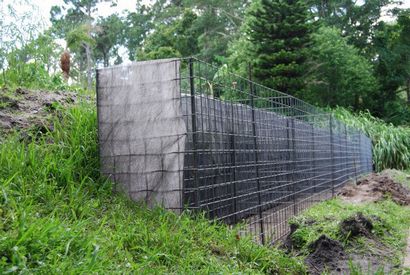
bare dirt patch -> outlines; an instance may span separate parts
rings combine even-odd
[[[338,195],[341,199],[347,202],[355,203],[376,202],[389,197],[395,202],[400,205],[410,205],[410,190],[394,180],[393,178],[389,176],[388,172],[383,172],[378,174],[373,173],[366,177],[359,180],[357,184],[351,183],[342,188]]]
[[[307,266],[310,274],[322,274],[323,272],[331,274],[349,274],[354,269],[367,274],[374,274],[378,272],[387,273],[393,272],[399,266],[394,266],[391,261],[395,255],[394,251],[380,240],[375,234],[373,229],[376,222],[381,223],[380,217],[373,215],[364,215],[360,211],[351,216],[338,222],[339,232],[338,240],[332,239],[325,235],[322,235],[315,241],[308,246],[309,252],[305,260]],[[385,171],[379,174],[373,173],[361,179],[356,183],[353,182],[346,185],[338,194],[339,198],[348,203],[358,203],[377,202],[390,197],[396,203],[400,205],[406,206],[410,205],[410,189],[398,181],[394,176],[392,171]],[[315,223],[315,220],[308,223],[293,225],[290,233],[284,241],[282,248],[289,253],[299,255],[301,246],[296,242],[299,238],[293,238],[292,235],[299,228]],[[335,219],[328,222],[337,222]]]
[[[0,133],[8,133],[16,130],[41,129],[45,130],[52,127],[49,122],[50,115],[60,106],[66,106],[74,103],[78,101],[79,97],[76,93],[70,92],[51,92],[38,90],[34,91],[21,88],[11,91],[6,88],[0,89]]]

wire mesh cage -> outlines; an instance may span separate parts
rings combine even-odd
[[[288,233],[288,219],[318,201],[335,196],[335,190],[351,179],[372,171],[372,149],[370,139],[358,130],[347,126],[326,113],[294,97],[263,86],[229,72],[226,66],[217,67],[193,58],[138,62],[131,65],[106,68],[97,71],[97,97],[101,167],[102,173],[110,177],[117,183],[118,189],[126,192],[135,200],[143,201],[150,205],[161,204],[165,207],[179,212],[185,209],[203,212],[210,218],[230,224],[244,223],[244,233],[250,233],[261,243],[273,242]]]

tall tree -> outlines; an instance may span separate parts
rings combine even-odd
[[[100,17],[96,24],[94,38],[95,42],[95,46],[94,51],[96,60],[103,62],[104,68],[109,66],[110,57],[116,56],[117,60],[121,59],[118,55],[118,48],[122,41],[124,37],[124,25],[122,20],[117,14],[113,14],[106,18]]]
[[[376,115],[387,117],[397,116],[398,115],[402,117],[406,116],[410,116],[410,111],[407,106],[407,111],[408,115],[402,114],[405,109],[400,103],[402,91],[406,90],[408,105],[410,102],[410,39],[409,35],[410,31],[410,10],[399,10],[397,21],[392,23],[380,22],[377,26],[377,30],[374,41],[375,56],[374,60],[375,74],[380,83],[380,90],[376,97],[378,106]]]
[[[254,67],[254,76],[265,85],[283,92],[295,95],[301,95],[304,88],[303,74],[304,74],[310,28],[307,22],[307,8],[302,0],[257,0],[251,6],[247,15],[245,26],[246,39],[248,40],[246,52],[251,59]]]
[[[193,26],[197,19],[197,15],[188,9],[183,13],[182,17],[174,21],[169,25],[158,25],[157,29],[146,39],[143,51],[140,51],[138,55],[139,59],[146,59],[161,58],[181,56],[188,56],[197,55],[199,51],[198,46],[198,38],[200,34]]]
[[[220,0],[185,0],[171,1],[159,0],[154,3],[151,9],[152,18],[155,31],[151,33],[144,44],[144,54],[148,54],[154,49],[154,55],[161,53],[167,53],[172,54],[179,53],[183,56],[190,55],[194,55],[204,60],[211,62],[218,62],[221,56],[226,56],[228,46],[228,42],[236,36],[241,25],[244,13],[249,1],[237,0],[226,1]],[[179,40],[179,36],[181,41],[189,39],[184,46],[180,46],[179,42],[175,42],[176,48],[169,41]],[[181,47],[185,48],[189,48],[187,44],[191,44],[191,51],[181,50]],[[159,41],[158,37],[163,37],[166,41]],[[155,44],[158,41],[161,46]]]
[[[399,2],[395,0],[365,0],[361,1],[351,0],[306,0],[313,18],[317,21],[325,23],[327,26],[336,27],[342,31],[342,35],[348,38],[348,42],[358,48],[361,54],[365,55],[369,60],[372,59],[374,54],[372,46],[372,42],[375,32],[375,28],[382,15],[382,9],[393,3]]]
[[[410,107],[410,9],[407,9],[400,12],[397,22],[399,27],[398,48],[401,58],[401,69],[403,77],[405,83],[407,98],[407,103]]]
[[[312,36],[312,45],[310,53],[311,74],[307,79],[308,87],[304,97],[311,102],[320,105],[353,107],[354,110],[366,109],[370,109],[374,110],[374,97],[378,87],[377,82],[373,75],[373,70],[371,64],[367,59],[360,55],[358,49],[348,43],[346,38],[342,37],[339,30],[335,28],[325,27],[321,27]]]
[[[219,57],[223,57],[227,55],[227,51],[229,42],[238,35],[238,32],[241,26],[246,9],[249,5],[250,1],[239,1],[203,0],[190,0],[192,1],[187,1],[192,9],[198,12],[198,18],[193,27],[198,30],[201,35],[198,38],[198,46],[200,50],[199,57],[207,61],[218,61]]]
[[[77,36],[72,33],[78,31],[86,31],[86,36],[91,37],[92,35],[94,18],[92,17],[93,13],[97,11],[97,3],[107,0],[64,0],[65,6],[61,7],[57,6],[53,6],[50,12],[51,14],[51,21],[56,31],[57,36],[67,39],[68,35],[71,34],[71,39]],[[78,48],[80,52],[77,53],[81,55],[83,50],[86,58],[87,89],[88,87],[89,91],[92,87],[92,70],[93,66],[92,55],[92,47],[89,39],[83,39],[83,47]],[[79,67],[83,67],[81,63]],[[85,37],[82,34],[80,37]]]
[[[141,5],[140,1],[138,1],[136,7],[136,11],[129,12],[126,17],[124,25],[124,33],[123,42],[128,51],[129,59],[132,60],[136,60],[136,57],[142,47],[142,44],[153,27],[152,19],[153,15],[150,8],[144,5]]]

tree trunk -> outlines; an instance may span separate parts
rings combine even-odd
[[[91,51],[90,46],[87,42],[85,49],[86,51],[87,69],[87,88],[90,92],[92,88],[92,80],[91,63]]]
[[[92,75],[91,68],[92,70],[91,59],[91,48],[89,43],[86,43],[86,49],[87,69],[87,88],[90,92],[92,88]],[[91,1],[90,1],[87,7],[88,22],[89,26],[88,31],[88,36],[91,37],[92,18],[91,15]]]
[[[104,66],[104,67],[108,67],[109,65],[109,60],[108,53],[103,52]]]
[[[406,84],[407,100],[407,104],[410,105],[410,78],[408,78]]]

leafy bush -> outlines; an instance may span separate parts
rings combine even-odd
[[[394,126],[393,124],[389,124],[380,119],[373,117],[368,111],[355,114],[344,108],[338,107],[334,111],[336,117],[347,124],[360,129],[372,139],[373,145],[373,160],[376,170],[380,171],[387,168],[402,169],[410,169],[410,127]]]

